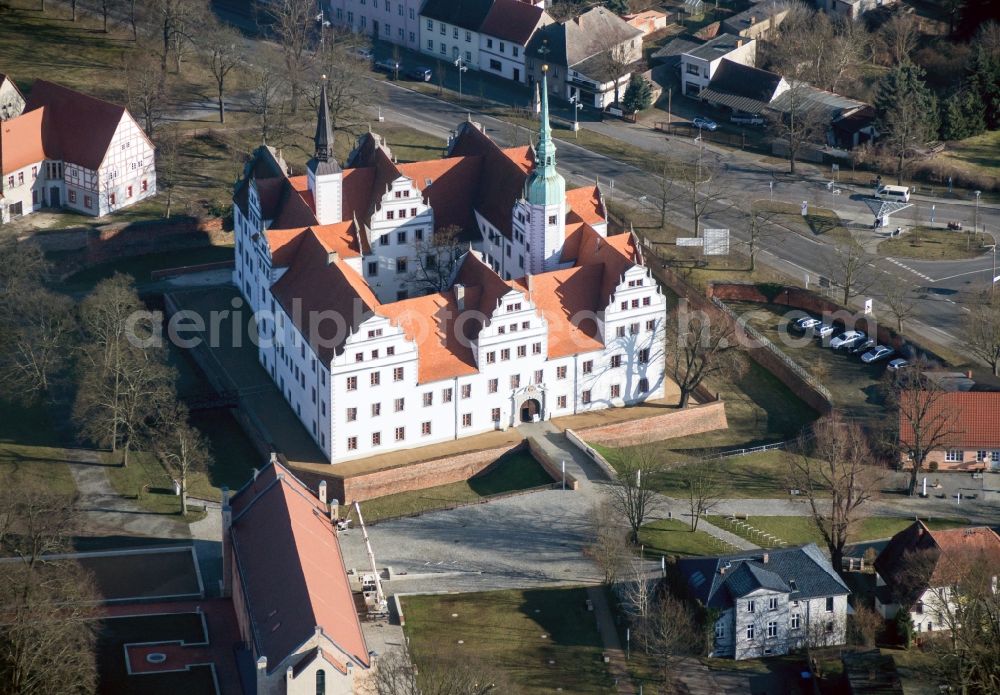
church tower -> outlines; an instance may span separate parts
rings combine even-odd
[[[343,174],[334,154],[334,140],[329,112],[325,75],[321,90],[315,139],[315,155],[307,164],[308,187],[313,196],[317,221],[322,225],[342,222],[342,192]]]
[[[528,272],[538,273],[554,269],[558,266],[565,237],[565,180],[556,170],[554,145],[549,118],[547,79],[548,66],[544,65],[541,88],[541,106],[539,140],[535,152],[535,166],[526,183],[525,201],[528,214],[528,237],[531,247]]]

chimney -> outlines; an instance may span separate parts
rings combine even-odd
[[[456,283],[453,287],[454,295],[455,293],[456,304],[459,311],[463,311],[465,308],[465,288],[463,284]]]
[[[277,464],[278,462],[278,457],[276,452],[271,452],[269,462],[272,464]]]
[[[966,378],[971,379],[972,379],[973,373],[971,370],[967,370],[965,374]]]
[[[736,43],[736,47],[739,48],[743,46],[744,42],[744,41],[742,37],[737,39]]]
[[[764,564],[768,564],[769,560],[769,553],[765,552],[762,557],[762,563]]]
[[[257,468],[254,468],[253,471],[253,480],[256,481],[258,477],[259,471]]]
[[[532,275],[530,272],[526,274],[526,280],[528,295],[529,300],[532,296],[533,290],[533,280]]]
[[[327,258],[327,265],[333,265],[339,258],[339,253],[336,251],[329,251]]]
[[[256,675],[257,693],[264,693],[268,691],[267,674],[267,656],[260,656],[256,663]]]
[[[290,683],[294,677],[294,670],[292,666],[288,666],[286,670],[286,681]]]
[[[750,25],[753,26],[756,22],[756,17],[752,15],[751,14],[750,21]]]
[[[325,480],[321,480],[318,486],[318,495],[319,499],[322,503],[326,504],[327,500],[327,483]]]

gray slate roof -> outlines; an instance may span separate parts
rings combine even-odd
[[[536,32],[527,49],[529,54],[536,57],[544,41],[548,52],[544,56],[544,61],[557,65],[572,67],[592,57],[602,53],[626,41],[641,38],[643,31],[630,25],[612,12],[602,7],[596,7],[575,18],[546,26]]]
[[[736,599],[759,589],[787,592],[791,600],[798,600],[849,594],[848,587],[832,568],[829,561],[814,543],[800,547],[772,549],[717,557],[680,559],[677,564],[678,570],[686,580],[692,595],[708,607],[723,608],[731,606]],[[731,566],[722,574],[718,571],[727,565]],[[765,551],[768,556],[768,563],[762,562]]]
[[[770,104],[782,79],[780,75],[760,69],[743,65],[723,58],[708,86],[700,95],[703,99],[749,113],[758,113]]]
[[[745,43],[749,40],[742,37],[730,34],[720,34],[703,44],[685,52],[687,54],[708,61],[713,61],[729,53],[738,48],[741,42]]]
[[[695,41],[683,38],[675,38],[650,55],[651,60],[664,60],[687,53],[701,45],[701,44]]]
[[[720,31],[732,34],[736,34],[752,26],[766,22],[770,17],[782,11],[783,7],[776,3],[768,2],[761,2],[742,12],[730,16],[721,22]]]
[[[798,98],[801,105],[798,109],[810,112],[819,112],[826,121],[832,121],[850,110],[865,106],[864,103],[841,95],[819,89],[804,83],[794,83],[790,81],[791,88],[780,95],[771,103],[770,108],[785,114],[792,108],[792,98]],[[798,94],[793,94],[794,90]]]

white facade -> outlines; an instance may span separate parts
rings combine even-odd
[[[523,83],[528,82],[525,67],[525,46],[485,34],[480,35],[479,57],[480,68],[484,71],[504,78]]]
[[[722,35],[689,52],[682,54],[680,64],[682,87],[682,93],[687,96],[696,97],[707,87],[723,59],[751,67],[755,66],[756,48],[756,40],[729,35]]]
[[[791,601],[787,593],[759,589],[735,600],[734,606],[722,612],[715,625],[715,645],[713,654],[740,660],[786,654],[790,651],[804,647],[808,642],[812,646],[828,646],[844,644],[846,640],[847,595],[843,595]]]
[[[16,117],[22,113],[25,105],[25,99],[13,81],[8,76],[0,75],[0,122]]]
[[[369,34],[374,38],[396,44],[411,50],[420,50],[420,20],[419,15],[424,0],[326,0],[327,15],[335,25],[347,28],[355,32]]]
[[[480,38],[478,32],[453,25],[426,17],[420,16],[420,51],[428,55],[446,61],[455,61],[461,58],[465,66],[471,69],[480,69],[480,56],[479,52]]]

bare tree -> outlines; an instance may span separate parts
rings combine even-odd
[[[284,77],[290,89],[290,112],[294,115],[297,111],[302,90],[302,80],[312,56],[308,50],[311,37],[316,28],[316,3],[311,0],[277,0],[269,5],[269,12],[273,19],[271,29],[275,35],[281,52],[284,68]]]
[[[421,292],[430,293],[444,291],[452,285],[451,281],[461,257],[468,245],[461,240],[462,229],[455,224],[437,229],[431,236],[414,244],[414,269],[407,280]]]
[[[954,441],[962,429],[954,412],[945,407],[945,392],[936,381],[928,377],[923,363],[918,362],[910,366],[896,378],[894,386],[890,393],[890,406],[894,407],[899,422],[898,451],[904,463],[908,462],[911,466],[908,490],[910,496],[915,495],[917,481],[931,452],[945,447]]]
[[[963,332],[969,349],[975,356],[985,361],[991,368],[994,376],[1000,376],[1000,292],[993,297],[984,297],[970,307],[970,312],[965,319]]]
[[[630,52],[624,43],[620,43],[605,51],[602,69],[603,76],[608,81],[613,81],[614,85],[614,100],[615,104],[620,106],[620,83],[621,77],[627,74],[628,68],[632,62],[630,58]]]
[[[842,288],[842,303],[846,308],[852,298],[868,291],[877,282],[877,277],[873,269],[873,259],[860,244],[853,241],[836,247],[833,262],[833,281]]]
[[[723,178],[715,167],[703,161],[701,150],[695,164],[671,161],[665,169],[665,177],[677,189],[677,195],[673,200],[681,200],[690,212],[694,225],[695,236],[699,236],[702,220],[712,208],[717,206],[730,192]]]
[[[776,134],[787,144],[790,173],[795,174],[797,160],[804,147],[820,140],[825,133],[828,123],[823,109],[816,108],[809,98],[811,86],[803,81],[794,81],[786,92],[787,108],[783,113],[774,114],[771,118]]]
[[[181,515],[187,515],[187,499],[191,474],[206,471],[211,462],[208,442],[200,432],[189,423],[187,408],[178,402],[166,408],[160,420],[157,435],[154,440],[159,450],[160,458],[175,477],[180,487]]]
[[[38,289],[21,297],[17,313],[0,312],[0,379],[11,394],[29,400],[49,392],[55,378],[68,363],[76,327],[72,301],[68,297],[42,289]]]
[[[78,498],[76,493],[68,494],[58,493],[39,486],[19,482],[9,477],[0,477],[0,536],[0,551],[6,556],[16,556],[28,569],[33,569],[44,559],[44,555],[61,552],[67,548],[68,539],[78,530],[79,520]]]
[[[157,185],[159,191],[164,197],[164,217],[168,218],[171,216],[174,193],[183,172],[180,151],[180,136],[174,129],[165,129],[159,133],[156,139],[156,163]]]
[[[890,66],[910,61],[913,52],[916,47],[920,34],[919,27],[913,15],[902,13],[897,13],[881,27],[879,38],[887,53]]]
[[[660,499],[653,486],[656,478],[664,469],[654,444],[643,444],[622,449],[616,466],[617,476],[610,486],[610,497],[613,507],[628,526],[631,542],[637,543],[641,527],[660,508]]]
[[[261,144],[267,144],[280,131],[283,114],[283,99],[286,83],[275,67],[265,60],[258,60],[247,75],[248,101],[252,112],[256,115],[261,135]]]
[[[154,54],[141,49],[137,49],[129,55],[122,55],[125,80],[126,98],[130,110],[143,122],[144,130],[149,137],[154,137],[157,125],[161,122],[166,110],[166,95],[164,77],[160,70],[158,59]]]
[[[777,213],[760,209],[762,207],[755,204],[755,201],[749,201],[746,205],[747,229],[748,233],[747,252],[749,260],[749,269],[752,273],[756,267],[756,259],[762,249],[763,243],[770,239],[775,239],[783,235],[785,230],[773,223]]]
[[[854,612],[850,619],[850,624],[852,635],[852,641],[861,646],[868,647],[874,647],[878,638],[884,627],[885,621],[878,612],[859,601],[854,608]]]
[[[166,80],[168,60],[172,50],[176,52],[183,48],[184,42],[192,40],[198,26],[210,12],[206,0],[149,0],[146,16],[150,24],[150,30],[158,37],[161,80]],[[175,58],[175,66],[179,73],[180,57],[179,53]]]
[[[662,591],[652,605],[647,618],[637,629],[639,639],[644,649],[653,661],[662,681],[670,691],[674,688],[680,664],[685,658],[703,653],[704,637],[699,627],[699,622],[692,607],[683,600],[676,597],[668,591]]]
[[[247,47],[243,36],[234,28],[217,20],[210,14],[204,25],[199,37],[199,42],[203,49],[211,72],[216,82],[220,123],[225,123],[225,86],[230,73],[237,68],[245,65]]]
[[[707,514],[723,499],[730,489],[727,473],[718,465],[718,461],[704,461],[681,466],[675,469],[678,481],[686,493],[690,518],[690,527],[692,532],[697,531],[698,525],[702,516]]]
[[[626,549],[627,529],[622,525],[620,517],[616,513],[609,501],[605,500],[595,505],[590,517],[592,542],[588,549],[589,554],[604,576],[604,584],[615,585],[626,559],[627,553]]]
[[[399,649],[394,649],[379,657],[378,667],[375,672],[375,694],[380,695],[483,695],[513,691],[505,675],[493,663],[486,663],[472,656],[459,656],[453,652],[441,651],[426,655],[421,661],[419,669],[413,665],[405,652]]]
[[[666,372],[678,385],[680,392],[679,407],[686,408],[692,394],[709,378],[735,379],[740,377],[746,369],[746,364],[738,344],[736,332],[731,322],[720,316],[714,321],[706,312],[688,312],[687,299],[682,299],[666,323],[665,337],[666,343]]]
[[[909,288],[898,282],[889,280],[883,284],[883,300],[896,322],[897,333],[902,333],[904,322],[914,315],[916,306]]]
[[[327,89],[329,112],[334,131],[350,131],[365,123],[365,107],[378,97],[380,86],[373,85],[368,78],[369,63],[353,51],[359,47],[360,35],[349,34],[338,40],[329,39],[324,42],[317,57],[321,76],[325,76]]]
[[[802,491],[808,500],[812,517],[830,553],[833,567],[840,571],[845,546],[851,538],[858,524],[866,515],[866,506],[879,492],[883,472],[875,465],[866,435],[858,424],[844,420],[839,414],[833,413],[813,425],[813,439],[800,438],[797,455],[789,458],[789,475],[791,484]]]

